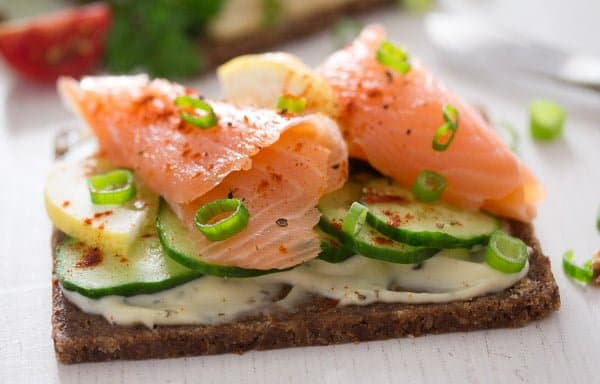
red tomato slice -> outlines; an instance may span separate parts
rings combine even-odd
[[[0,24],[0,51],[14,70],[33,80],[44,82],[54,82],[59,76],[66,75],[77,77],[87,73],[96,65],[103,54],[107,32],[110,22],[110,7],[103,3],[99,3],[70,9],[19,21],[13,21]]]

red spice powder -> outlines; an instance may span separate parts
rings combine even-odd
[[[105,216],[109,216],[112,215],[113,212],[111,211],[101,211],[103,212],[98,212],[94,214],[93,219],[97,219]]]
[[[258,192],[256,193],[264,193],[267,189],[269,186],[269,184],[267,180],[261,180],[261,181],[257,187],[256,191]]]
[[[337,306],[339,302],[339,300],[335,299],[326,299],[327,303],[332,306]]]
[[[271,175],[270,175],[273,180],[277,182],[281,182],[282,180],[282,175],[280,174],[275,173],[271,173]]]
[[[379,89],[372,89],[368,91],[367,94],[368,97],[373,98],[378,97],[382,95],[382,91]]]
[[[393,244],[393,240],[390,239],[385,237],[379,236],[378,236],[374,238],[374,240],[377,244],[384,245],[389,245]]]
[[[76,263],[76,267],[81,268],[86,268],[95,266],[101,263],[103,259],[102,252],[96,247],[92,247],[94,248],[89,248],[85,251],[80,260]]]
[[[368,204],[381,203],[409,203],[408,199],[402,196],[371,193],[366,193],[362,198],[363,201]]]

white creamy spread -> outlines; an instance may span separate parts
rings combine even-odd
[[[338,305],[365,305],[376,302],[401,303],[438,303],[467,299],[503,290],[513,285],[527,274],[529,267],[528,262],[520,273],[506,274],[493,269],[483,262],[475,262],[456,256],[457,251],[445,250],[418,266],[385,262],[362,257],[353,257],[342,263],[332,264],[318,260],[311,261],[288,271],[252,278],[226,278],[207,276],[158,293],[128,297],[110,296],[92,300],[75,292],[63,289],[66,298],[87,313],[102,315],[109,321],[120,325],[143,324],[149,327],[156,325],[197,324],[216,324],[231,321],[248,312],[267,311],[281,307],[291,309],[313,294],[339,301]],[[285,286],[293,286],[285,297],[280,297]]]

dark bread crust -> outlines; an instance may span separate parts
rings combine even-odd
[[[53,285],[52,331],[57,359],[65,364],[122,359],[146,359],[228,353],[301,346],[324,345],[461,331],[507,327],[519,327],[548,315],[560,306],[559,291],[551,271],[549,259],[543,255],[531,225],[517,222],[512,222],[513,233],[533,248],[528,275],[514,286],[504,291],[470,300],[439,304],[394,304],[378,303],[366,306],[337,307],[329,300],[316,297],[294,312],[281,311],[253,316],[231,323],[213,326],[160,326],[153,329],[112,325],[100,316],[86,314],[66,300],[57,281]],[[54,231],[53,248],[61,233]]]

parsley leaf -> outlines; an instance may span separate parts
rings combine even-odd
[[[202,55],[197,43],[197,36],[204,31],[206,25],[220,10],[223,0],[155,0],[151,1],[137,0],[111,0],[113,18],[107,41],[105,64],[109,70],[120,73],[141,70],[149,72],[152,76],[179,77],[192,75],[199,72],[203,67]]]

